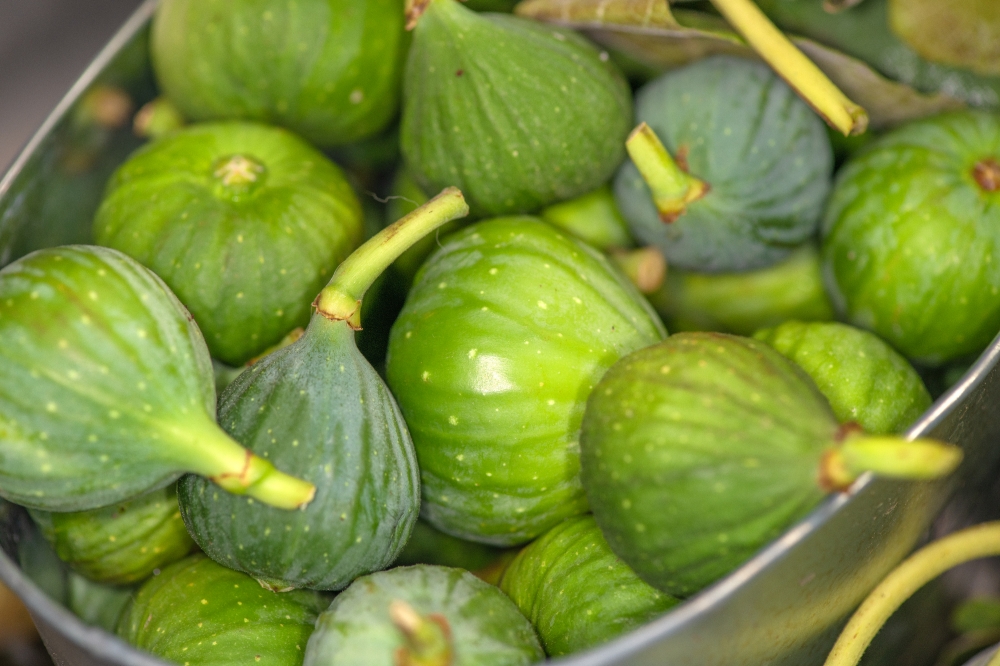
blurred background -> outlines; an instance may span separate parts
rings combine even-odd
[[[141,0],[0,0],[0,173],[4,172],[20,150],[91,60],[136,7],[141,4]]]
[[[101,48],[142,0],[0,0],[0,175],[4,172],[31,136]],[[30,618],[15,596],[0,584],[0,666],[44,666],[51,663],[39,642]]]

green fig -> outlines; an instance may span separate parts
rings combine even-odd
[[[447,237],[421,268],[401,313],[392,328],[385,373],[413,436],[422,478],[422,516],[435,527],[454,536],[500,546],[520,545],[538,536],[566,518],[588,510],[579,478],[578,435],[586,396],[607,368],[626,353],[661,340],[666,331],[637,290],[598,251],[535,218],[524,216],[484,220]]]
[[[178,494],[184,520],[198,545],[214,560],[251,575],[275,590],[297,587],[332,590],[346,588],[357,576],[388,567],[406,544],[419,510],[419,479],[414,450],[407,427],[387,386],[355,345],[355,331],[361,327],[362,296],[380,274],[415,240],[468,210],[460,192],[451,188],[365,243],[340,266],[331,281],[315,300],[316,311],[301,339],[265,357],[243,372],[224,392],[219,403],[219,424],[256,454],[316,484],[316,497],[303,511],[285,512],[223,493],[200,477],[188,476],[179,483]]]
[[[1000,114],[972,110],[952,113],[914,122],[883,135],[840,171],[826,210],[822,228],[822,265],[827,288],[838,311],[850,324],[873,331],[914,362],[936,367],[983,351],[1000,327]]]
[[[418,564],[427,564],[461,568],[473,572],[489,567],[503,554],[503,550],[483,544],[467,541],[441,532],[422,520],[417,520],[407,543],[393,564],[397,566],[406,566]]]
[[[864,471],[904,479],[934,479],[951,472],[961,460],[961,450],[932,440],[907,441],[894,436],[864,434],[856,424],[842,426],[815,385],[799,367],[762,341],[715,333],[677,333],[661,343],[630,354],[613,365],[590,394],[581,432],[582,480],[596,520],[613,551],[646,582],[667,593],[685,598],[725,575],[813,509],[827,492],[847,489]]]
[[[507,14],[477,14],[454,0],[430,0],[416,4],[411,20],[416,22],[414,39],[406,65],[401,138],[403,156],[417,183],[430,192],[452,184],[464,192],[474,216],[523,213],[594,190],[609,178],[624,158],[624,143],[631,121],[631,98],[626,82],[607,57],[576,33]]]
[[[334,600],[328,609],[320,615],[306,649],[305,666],[368,666],[372,664],[406,666],[524,666],[543,660],[544,656],[536,634],[529,622],[500,590],[463,570],[429,565],[391,569],[360,578]]]
[[[597,189],[567,201],[560,202],[546,207],[538,214],[542,219],[551,224],[572,234],[582,240],[603,251],[632,248],[635,244],[626,221],[618,210],[610,185],[606,184]]]
[[[403,29],[403,3],[399,0],[167,0],[160,3],[153,21],[151,53],[157,80],[169,99],[191,120],[240,119],[254,120],[284,125],[322,148],[350,142],[376,134],[397,115],[402,67],[408,40]]]
[[[888,15],[891,29],[911,48],[926,60],[969,69],[978,74],[988,76],[1000,76],[1000,5],[994,0],[950,0],[946,3],[929,0],[888,0]]]
[[[181,518],[176,496],[176,485],[172,484],[131,500],[92,510],[79,512],[49,512],[31,509],[30,514],[61,559],[77,572],[96,582],[117,585],[126,585],[144,580],[155,571],[185,556],[191,551],[193,544]]]
[[[229,122],[191,126],[144,146],[115,171],[94,221],[94,237],[99,244],[115,248],[137,259],[163,279],[194,316],[213,356],[228,364],[239,365],[278,342],[288,331],[309,321],[309,301],[332,275],[334,269],[362,240],[361,207],[340,169],[322,154],[288,131],[254,123]]]
[[[828,400],[835,415],[841,423],[855,422],[870,434],[901,433],[913,424],[931,405],[931,397],[917,372],[901,355],[872,333],[834,322],[812,322],[788,321],[774,328],[758,331],[753,337],[768,344],[804,370]]]
[[[197,554],[173,564],[145,583],[122,612],[117,628],[117,635],[129,643],[169,661],[190,666],[243,666],[250,664],[265,666],[300,666],[317,617],[328,602],[320,593],[303,590],[279,594],[263,588],[251,577],[219,565],[203,555]]]
[[[628,141],[631,158],[618,172],[614,185],[616,202],[637,241],[658,246],[670,265],[701,272],[736,272],[769,266],[783,259],[815,233],[830,185],[833,161],[832,152],[822,120],[765,64],[719,55],[669,72],[641,88],[636,97],[636,120],[642,124]]]
[[[500,587],[532,622],[538,632],[548,656],[555,657],[566,655],[599,645],[646,623],[678,604],[679,600],[661,592],[644,582],[612,552],[591,515],[568,519],[523,549],[504,571]]]
[[[110,248],[69,246],[35,252],[0,270],[0,442],[0,496],[28,507],[53,511],[79,511],[114,504],[170,483],[186,471],[205,475],[230,492],[246,494],[273,505],[292,509],[309,502],[315,489],[310,484],[281,473],[271,463],[248,452],[224,433],[215,422],[215,392],[211,361],[202,336],[186,310],[157,276],[127,256]]]
[[[650,302],[662,316],[670,329],[676,331],[712,331],[749,335],[763,327],[774,326],[790,319],[809,321],[826,321],[834,319],[834,310],[824,289],[818,249],[812,241],[793,251],[785,260],[766,268],[736,273],[702,273],[671,268],[662,287],[649,297]]]

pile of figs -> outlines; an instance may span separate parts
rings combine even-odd
[[[610,0],[598,11],[590,0],[527,0],[516,8],[478,0],[162,0],[151,26],[151,59],[161,95],[136,114],[136,130],[147,140],[111,175],[84,244],[44,248],[0,269],[0,498],[26,508],[38,531],[21,546],[25,562],[63,572],[62,598],[79,616],[164,659],[188,666],[258,663],[278,666],[526,664],[591,648],[641,626],[724,577],[834,494],[868,472],[916,483],[950,474],[962,452],[946,443],[902,436],[946,385],[1000,331],[1000,114],[1000,55],[995,48],[925,48],[927,23],[942,20],[923,1],[868,0],[826,15],[818,0],[760,1],[776,22],[850,54],[900,100],[891,114],[873,93],[853,103],[747,0],[659,8],[656,20],[675,31],[738,30],[726,52],[662,63],[601,26],[640,21],[636,0]],[[855,13],[912,52],[925,69],[958,72],[990,94],[956,96],[940,76],[889,82],[873,49],[844,37]],[[958,2],[955,18],[1000,32],[1000,16]]]

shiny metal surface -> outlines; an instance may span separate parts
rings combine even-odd
[[[602,647],[558,662],[575,666],[639,664],[719,666],[762,665],[802,666],[820,664],[845,618],[882,576],[912,549],[955,488],[972,492],[990,476],[1000,461],[1000,372],[997,368],[1000,345],[998,337],[957,385],[944,394],[910,431],[911,436],[929,435],[962,445],[967,458],[953,479],[934,483],[900,483],[863,477],[848,493],[830,497],[806,519],[727,578],[647,626]],[[79,130],[79,99],[96,85],[113,84],[126,89],[138,105],[152,97],[154,90],[145,51],[146,29],[156,0],[146,1],[66,96],[0,183],[0,266],[37,247],[72,242],[87,242],[92,215],[108,174],[136,144],[127,127],[93,133]],[[0,578],[27,603],[57,664],[61,666],[164,666],[164,662],[134,649],[105,632],[87,626],[48,596],[24,575],[17,563],[18,542],[31,527],[22,509],[0,502]]]

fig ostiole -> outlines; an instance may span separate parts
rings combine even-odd
[[[593,390],[588,401],[581,434],[582,479],[593,513],[612,550],[648,583],[669,594],[686,598],[729,572],[811,510],[830,491],[845,490],[866,471],[898,479],[922,480],[938,478],[952,472],[961,460],[961,449],[932,440],[866,435],[855,424],[840,425],[822,393],[798,366],[761,341],[716,333],[679,333],[656,345],[631,353],[612,366]]]
[[[310,483],[285,474],[238,444],[216,424],[214,379],[207,347],[190,315],[158,276],[117,250],[90,246],[67,246],[35,252],[0,270],[0,354],[4,370],[0,382],[0,495],[24,506],[51,511],[79,511],[121,502],[170,483],[186,471],[203,475],[231,493],[244,494],[277,507],[292,509],[308,503],[316,490]]]
[[[220,397],[219,420],[226,431],[257,454],[312,481],[317,489],[315,499],[301,512],[279,512],[255,502],[229,497],[195,475],[182,479],[177,490],[183,517],[196,543],[214,560],[249,574],[272,589],[306,588],[332,590],[342,589],[358,576],[388,567],[405,546],[419,512],[420,492],[417,463],[407,426],[387,386],[355,345],[355,332],[361,328],[362,297],[379,275],[415,241],[452,219],[468,213],[461,193],[452,187],[366,242],[339,266],[328,286],[314,299],[315,312],[303,335],[291,344],[265,356],[240,374]]]

